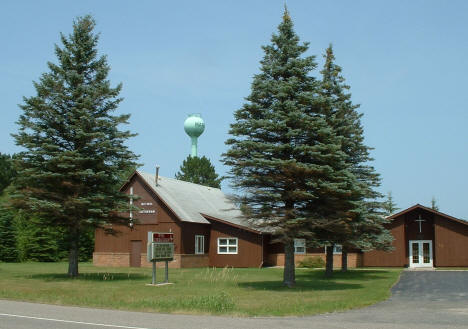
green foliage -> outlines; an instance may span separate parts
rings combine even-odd
[[[14,262],[18,261],[18,253],[16,243],[16,227],[14,221],[14,212],[0,205],[0,261],[7,262]]]
[[[389,216],[396,213],[399,209],[394,201],[391,191],[388,191],[386,200],[382,203],[382,205],[384,212],[385,216]]]
[[[4,190],[5,188],[9,186],[16,175],[16,171],[13,165],[12,158],[10,155],[0,153],[0,195]]]
[[[16,240],[20,261],[27,261],[52,262],[56,261],[63,260],[66,254],[60,249],[60,245],[63,239],[62,229],[54,227],[45,226],[40,218],[38,218],[33,215],[29,215],[23,211],[18,211],[16,214],[15,219],[17,230]]]
[[[431,209],[436,210],[434,211],[439,211],[439,206],[438,206],[436,198],[433,196],[431,200]]]
[[[126,140],[133,135],[128,131],[119,131],[119,125],[128,123],[129,115],[112,115],[122,100],[119,96],[121,85],[112,88],[107,77],[110,69],[105,56],[98,57],[97,49],[98,35],[93,33],[95,22],[90,16],[77,18],[73,25],[73,31],[69,36],[61,35],[62,47],[55,46],[58,64],[48,62],[49,72],[43,74],[38,82],[34,83],[37,95],[25,99],[21,106],[22,112],[18,121],[19,131],[14,136],[17,144],[25,148],[26,152],[21,152],[16,160],[18,175],[15,181],[16,190],[12,197],[14,206],[35,214],[42,222],[42,227],[61,227],[68,238],[70,254],[69,276],[78,276],[78,251],[81,232],[110,223],[128,224],[128,219],[119,216],[119,211],[128,207],[128,197],[116,189],[124,172],[135,167],[136,156],[125,145]]]
[[[329,124],[323,110],[326,98],[321,95],[321,83],[309,74],[316,68],[315,57],[302,55],[309,49],[307,43],[299,44],[299,38],[294,31],[291,19],[286,9],[282,22],[278,28],[278,34],[272,35],[271,44],[263,47],[265,54],[261,62],[261,72],[254,76],[250,95],[246,98],[247,102],[243,107],[235,112],[236,123],[231,124],[230,134],[233,136],[225,142],[229,147],[223,158],[224,163],[231,167],[230,174],[234,186],[245,194],[239,201],[245,204],[244,209],[248,209],[248,216],[254,219],[256,225],[273,229],[277,240],[285,243],[285,285],[294,285],[294,271],[293,238],[304,237],[310,241],[320,238],[327,232],[346,234],[346,227],[343,223],[348,220],[346,213],[349,209],[347,196],[355,190],[355,177],[347,168],[346,155],[341,149],[341,140]]]
[[[343,219],[335,224],[342,227],[336,227],[332,225],[318,233],[324,244],[340,244],[344,246],[367,249],[388,249],[393,238],[384,226],[386,222],[380,211],[381,205],[375,200],[381,196],[377,189],[380,184],[380,178],[371,165],[370,148],[364,144],[364,132],[361,122],[362,114],[357,112],[359,105],[353,104],[351,100],[350,87],[345,83],[341,67],[336,64],[331,44],[326,50],[324,67],[322,71],[321,92],[324,102],[322,108],[323,113],[327,119],[328,124],[340,140],[341,150],[345,155],[345,162],[349,173],[352,177],[349,185],[344,188],[348,190],[343,199],[339,200],[342,218]],[[328,258],[333,261],[332,257]]]
[[[179,180],[190,182],[207,186],[211,187],[220,188],[220,184],[223,178],[218,178],[214,167],[211,163],[209,159],[204,156],[200,158],[201,157],[194,157],[188,156],[183,162],[180,168],[180,171],[176,173],[175,178]]]
[[[322,258],[318,256],[313,256],[315,257],[306,257],[302,260],[299,262],[298,266],[302,268],[322,268],[325,266],[325,262]]]

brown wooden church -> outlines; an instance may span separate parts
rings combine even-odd
[[[468,222],[417,204],[414,206],[400,212],[389,217],[391,221],[388,227],[395,239],[393,242],[394,250],[390,252],[374,251],[363,253],[362,266],[432,267],[452,267],[459,266],[464,267],[468,266]]]
[[[209,266],[222,267],[226,266],[241,267],[284,266],[284,247],[277,243],[272,243],[270,234],[253,228],[242,219],[241,213],[227,196],[218,189],[136,171],[120,191],[140,197],[134,203],[140,209],[137,213],[129,211],[128,217],[134,219],[136,224],[131,227],[123,226],[114,227],[121,233],[113,236],[108,235],[101,229],[96,230],[93,263],[98,266],[152,266],[146,260],[147,232],[174,232],[175,254],[174,261],[170,262],[170,267],[202,267]],[[388,253],[377,251],[363,253],[359,250],[348,253],[348,267],[373,266],[468,266],[468,223],[422,206],[417,205],[390,217],[389,228],[394,236],[394,251]],[[312,249],[307,247],[304,239],[295,239],[295,254],[296,264],[305,257],[317,256],[325,258],[325,248]],[[334,246],[334,266],[341,266],[341,253],[340,246]]]

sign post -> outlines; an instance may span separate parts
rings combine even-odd
[[[169,284],[168,277],[168,262],[173,260],[174,248],[173,233],[148,232],[147,259],[147,260],[152,262],[152,285],[158,285]],[[165,261],[165,281],[160,284],[156,284],[156,261]]]

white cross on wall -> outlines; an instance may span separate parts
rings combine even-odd
[[[421,229],[422,229],[421,223],[427,220],[423,220],[421,217],[421,215],[419,215],[419,219],[415,220],[415,221],[419,222],[419,233],[423,232],[422,231]]]

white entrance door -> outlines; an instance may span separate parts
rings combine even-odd
[[[433,267],[432,240],[409,240],[409,267]]]

